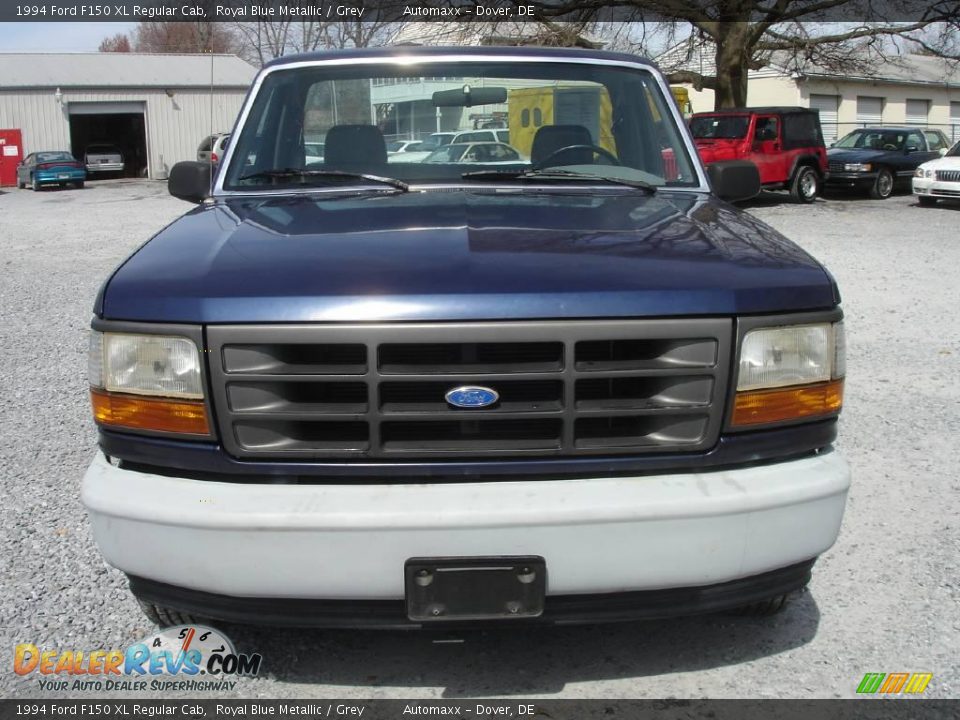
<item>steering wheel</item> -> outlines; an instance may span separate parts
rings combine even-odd
[[[896,145],[894,144],[888,143],[883,145],[882,149],[894,151],[898,149]]]
[[[594,153],[600,155],[608,160],[614,165],[620,166],[622,164],[614,154],[601,146],[590,144],[573,144],[558,149],[552,152],[547,156],[532,166],[532,169],[538,170],[548,166],[556,158],[563,154],[578,150],[590,150]]]

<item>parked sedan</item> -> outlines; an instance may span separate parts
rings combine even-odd
[[[826,189],[855,189],[866,192],[873,198],[886,199],[892,194],[896,184],[908,182],[919,165],[940,155],[940,151],[950,145],[946,137],[939,130],[922,130],[915,128],[875,127],[856,129],[834,144],[827,152],[829,175],[825,184]]]
[[[64,151],[44,151],[29,154],[17,167],[17,187],[22,189],[29,185],[36,191],[40,190],[43,185],[58,185],[62,188],[71,183],[74,187],[83,188],[86,176],[86,172],[82,164],[73,157],[71,153]]]
[[[493,142],[480,142],[476,143],[457,143],[446,145],[434,151],[422,161],[425,163],[492,164],[515,164],[524,162],[518,152],[508,144]]]
[[[913,181],[913,191],[917,198],[920,205],[927,206],[935,205],[938,198],[960,198],[960,142],[957,142],[943,157],[924,163],[917,168]]]
[[[87,146],[85,154],[85,163],[87,172],[101,175],[109,173],[123,173],[125,165],[122,153],[116,146],[104,144],[94,144]]]

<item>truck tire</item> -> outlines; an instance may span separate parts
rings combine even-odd
[[[797,168],[790,189],[790,193],[794,201],[800,203],[809,204],[814,202],[819,194],[820,188],[820,177],[814,168],[808,165],[802,165]]]
[[[870,189],[870,197],[874,199],[887,199],[892,195],[894,186],[894,179],[891,171],[887,168],[880,168],[877,176],[873,184]]]
[[[137,600],[144,615],[152,622],[162,628],[178,625],[190,625],[197,624],[197,621],[191,614],[157,605],[138,599]]]
[[[767,599],[732,609],[729,614],[745,617],[766,617],[775,615],[783,611],[789,603],[791,593],[787,593],[776,595]]]

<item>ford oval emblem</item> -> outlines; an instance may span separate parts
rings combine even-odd
[[[499,394],[494,390],[489,388],[477,386],[461,386],[450,390],[445,395],[446,402],[454,407],[471,409],[488,407],[496,403],[499,399]]]

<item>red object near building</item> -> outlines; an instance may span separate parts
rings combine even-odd
[[[16,186],[16,170],[23,157],[22,137],[20,129],[0,129],[0,187]]]

